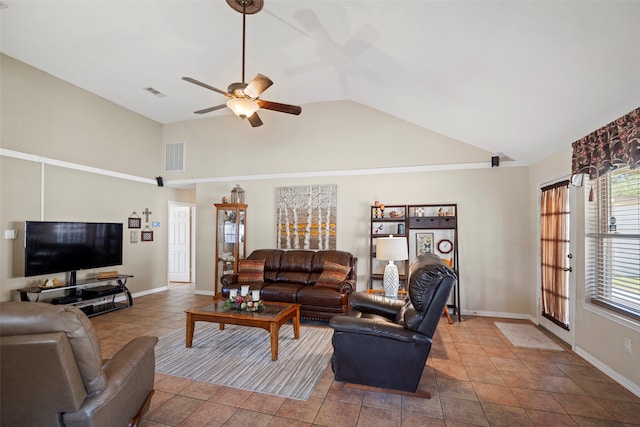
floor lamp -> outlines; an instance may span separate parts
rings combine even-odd
[[[383,284],[386,297],[396,298],[398,294],[399,282],[399,275],[397,266],[394,263],[394,261],[402,261],[408,259],[407,241],[405,237],[394,237],[391,235],[388,237],[383,237],[376,239],[376,259],[384,261],[389,261],[385,268],[383,278]]]

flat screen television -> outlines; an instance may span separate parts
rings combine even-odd
[[[123,223],[64,222],[28,221],[25,224],[25,276],[33,276],[65,272],[71,272],[71,281],[75,283],[75,271],[81,270],[120,265],[122,264],[123,243]]]

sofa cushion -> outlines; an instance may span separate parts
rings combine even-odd
[[[314,255],[311,267],[310,283],[315,283],[323,271],[325,262],[331,262],[347,266],[354,266],[354,256],[349,252],[334,250],[324,250],[320,251],[317,251]],[[356,277],[355,271],[352,270],[347,278],[355,281]]]
[[[305,287],[306,285],[289,283],[267,283],[261,290],[261,299],[267,301],[289,302],[293,303],[297,303],[297,294],[299,290]]]
[[[276,281],[276,279],[280,269],[280,261],[284,251],[276,249],[260,249],[252,252],[248,258],[252,260],[265,260],[264,275],[264,280],[270,282]]]
[[[265,260],[249,260],[246,259],[238,261],[238,283],[248,283],[261,282],[264,280],[264,276]]]
[[[280,260],[280,269],[275,281],[277,282],[281,282],[305,285],[309,283],[309,277],[311,270],[312,260],[314,255],[314,251],[296,250],[292,250],[290,251],[284,251]]]
[[[327,261],[325,261],[323,271],[318,279],[315,284],[315,286],[323,287],[327,287],[337,289],[340,287],[341,283],[345,281],[351,271],[351,267]]]
[[[347,306],[348,302],[348,296],[337,291],[333,288],[325,287],[321,287],[317,286],[306,286],[299,290],[297,294],[297,300],[296,302],[305,306],[330,307],[338,307]]]

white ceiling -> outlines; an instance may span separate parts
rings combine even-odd
[[[261,72],[276,82],[261,97],[267,100],[302,105],[317,102],[351,100],[495,153],[501,152],[524,164],[535,162],[640,105],[640,1],[428,1],[424,0],[296,1],[266,0],[262,12],[247,16],[246,81]],[[222,0],[176,1],[47,1],[3,0],[0,4],[1,52],[161,123],[197,118],[193,111],[223,103],[224,96],[180,80],[187,75],[226,91],[227,84],[241,80],[241,50],[242,16]],[[152,87],[167,95],[159,98],[142,89]],[[232,113],[225,109],[209,116]]]

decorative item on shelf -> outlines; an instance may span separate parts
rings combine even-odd
[[[385,296],[393,298],[397,298],[399,285],[399,275],[397,266],[394,263],[394,261],[403,261],[408,259],[407,241],[405,237],[393,237],[391,234],[389,237],[376,239],[376,258],[383,261],[390,261],[385,267],[383,278],[383,284],[385,292]]]
[[[154,232],[147,226],[142,230],[141,235],[141,241],[145,242],[152,241],[153,241],[153,234]]]
[[[379,207],[380,203],[379,200],[375,200],[374,202],[374,206],[377,207]]]
[[[445,216],[453,216],[453,212],[452,209],[448,209],[445,214]]]
[[[220,255],[220,260],[227,262],[233,262],[234,260],[234,256],[232,252],[225,252]]]
[[[375,235],[376,234],[380,234],[383,229],[383,224],[378,225],[380,226],[375,227],[373,231]]]
[[[438,251],[444,254],[446,254],[450,253],[453,249],[453,244],[450,240],[446,239],[443,239],[439,241],[437,245]]]
[[[441,217],[441,216],[445,216],[445,213],[442,207],[441,206],[438,210],[438,216]]]
[[[380,204],[379,207],[381,213],[380,216],[382,218],[384,218],[384,214],[385,206],[384,204]]]
[[[109,279],[118,278],[119,276],[119,272],[117,271],[104,271],[98,273],[97,279]]]
[[[424,208],[417,208],[416,207],[415,212],[416,217],[423,217],[424,215]]]
[[[390,213],[390,217],[393,218],[402,218],[404,215],[404,211],[391,211]]]
[[[240,311],[258,312],[262,312],[265,308],[261,300],[254,301],[251,295],[243,296],[239,296],[237,295],[233,298],[228,299],[224,303],[224,307],[230,309]]]
[[[241,188],[239,184],[235,184],[237,185],[231,190],[231,203],[244,203],[245,199],[245,193],[243,189]]]
[[[374,213],[374,217],[377,218],[378,218],[380,213],[379,208],[379,206],[375,208]]]
[[[134,211],[128,219],[128,228],[141,228],[141,219],[139,215]]]
[[[221,201],[222,201],[223,204],[228,204],[229,202],[229,197],[225,196],[223,196]]]
[[[403,224],[398,224],[397,229],[397,233],[400,235],[404,235],[405,229],[405,225]]]
[[[44,283],[39,285],[38,287],[42,289],[44,289],[49,288],[49,289],[61,287],[65,286],[65,282],[60,281],[56,278],[52,279],[54,280],[49,279],[45,280],[45,282]]]

